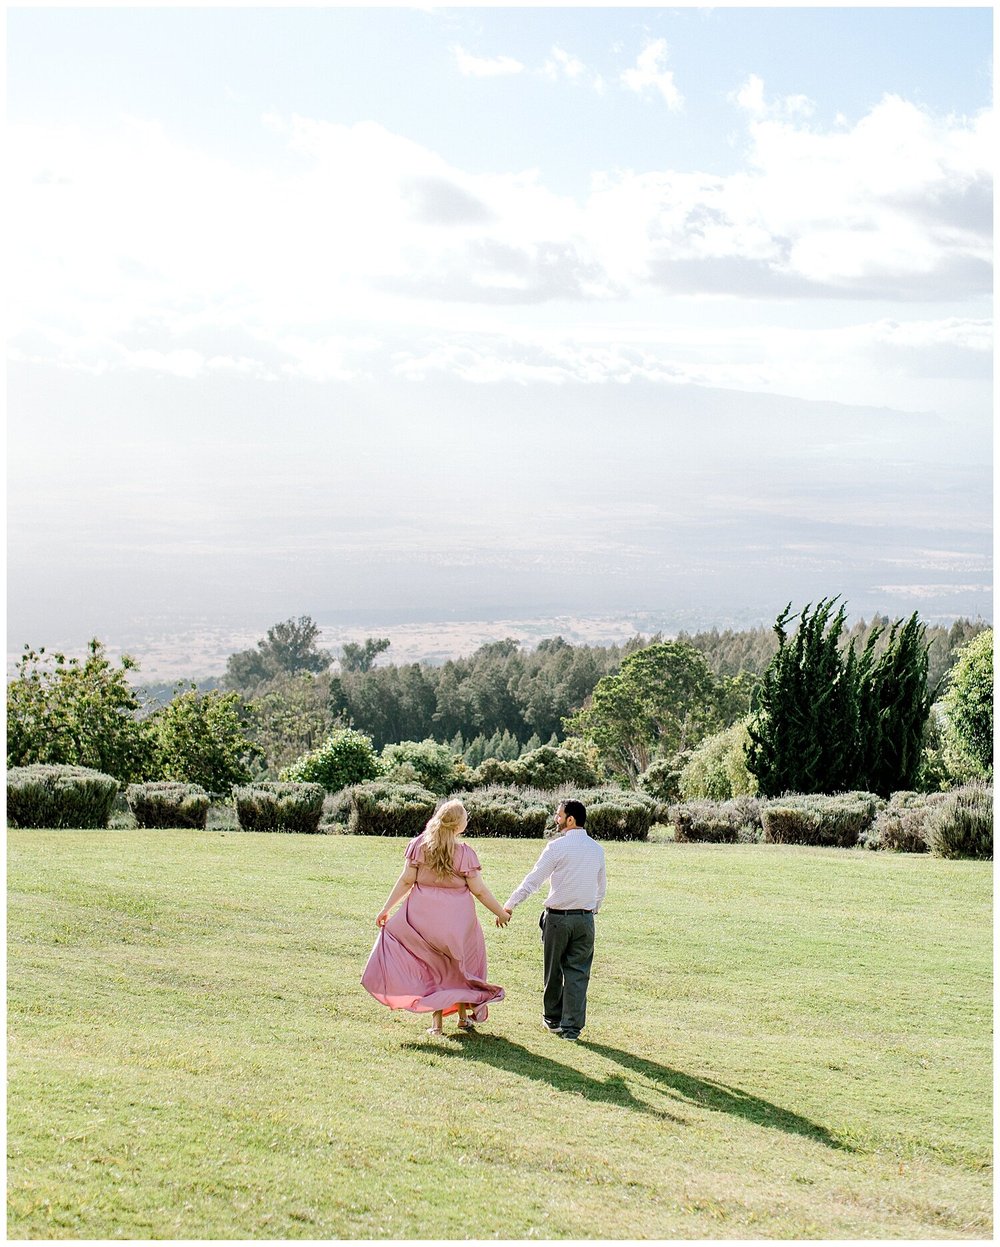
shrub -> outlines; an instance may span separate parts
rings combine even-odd
[[[744,843],[759,842],[763,835],[761,803],[753,797],[743,796],[726,802],[715,802],[706,800],[685,802],[670,809],[669,818],[676,828],[676,842]]]
[[[613,788],[603,788],[584,793],[587,813],[586,826],[587,832],[597,840],[646,840],[650,829],[657,821],[660,811],[660,803],[644,793]]]
[[[893,794],[888,804],[879,810],[872,828],[862,835],[860,842],[863,848],[916,853],[928,852],[929,847],[929,828],[935,807],[944,799],[946,794],[903,791]]]
[[[324,791],[321,785],[314,783],[284,782],[261,782],[233,789],[233,800],[240,829],[245,831],[286,832],[313,834],[318,831],[322,814]]]
[[[352,729],[340,728],[334,730],[318,748],[303,755],[280,773],[281,781],[320,784],[327,792],[334,793],[345,787],[380,777],[381,767],[370,736]]]
[[[750,738],[746,723],[741,721],[720,732],[705,739],[691,753],[679,774],[678,785],[680,795],[687,800],[705,798],[718,801],[725,801],[738,796],[755,794],[758,787],[756,778],[747,770],[746,751]]]
[[[332,795],[328,795],[324,798],[321,823],[325,831],[346,833],[350,815],[351,803],[354,787],[350,786]]]
[[[437,795],[430,790],[414,784],[401,784],[377,779],[356,785],[350,789],[350,809],[347,828],[350,834],[413,837],[421,833],[439,803]]]
[[[662,802],[675,801],[680,795],[680,782],[681,769],[676,759],[656,758],[640,776],[638,781],[639,789],[647,795]]]
[[[468,837],[540,838],[545,834],[546,824],[553,807],[552,794],[530,789],[494,785],[454,794],[455,799],[461,800],[469,813]]]
[[[870,828],[883,801],[873,794],[852,792],[828,796],[793,794],[766,802],[762,815],[765,842],[835,847],[856,847],[861,835]]]
[[[993,787],[981,784],[971,784],[946,795],[936,806],[929,824],[929,841],[931,850],[938,856],[946,858],[971,858],[990,861],[993,856]]]
[[[107,827],[120,788],[116,778],[90,768],[55,764],[36,764],[23,767],[10,767],[7,776],[7,817],[9,826],[23,828],[75,828],[90,829]]]
[[[387,745],[382,751],[381,760],[382,773],[384,777],[397,783],[415,783],[441,796],[447,795],[456,785],[458,774],[456,756],[450,748],[431,739],[419,742],[407,741]]]
[[[128,785],[125,795],[129,809],[138,827],[147,828],[190,828],[205,829],[210,801],[208,794],[199,785],[168,781]]]
[[[571,783],[574,787],[593,788],[599,783],[596,767],[584,750],[560,746],[544,745],[523,754],[513,762],[490,758],[483,761],[472,775],[473,784],[478,787],[497,785],[513,786],[549,791]]]

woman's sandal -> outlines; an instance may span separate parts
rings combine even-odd
[[[432,1037],[442,1037],[444,1033],[443,1028],[433,1027],[427,1029],[426,1033]]]
[[[476,1028],[472,1020],[470,1020],[458,1021],[457,1028],[458,1030],[465,1033],[475,1033]]]

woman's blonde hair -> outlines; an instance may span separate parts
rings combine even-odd
[[[424,832],[424,863],[440,877],[446,877],[453,872],[453,861],[456,838],[466,827],[468,820],[467,811],[460,800],[447,801],[437,809],[426,825]]]

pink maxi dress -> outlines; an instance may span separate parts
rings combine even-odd
[[[361,979],[362,986],[377,1000],[392,1009],[405,1009],[416,1013],[440,1011],[446,1015],[456,1012],[459,1004],[466,1003],[475,1022],[485,1021],[488,1015],[488,1003],[504,999],[504,988],[488,983],[485,941],[476,911],[476,903],[466,880],[481,868],[475,851],[461,841],[454,846],[453,875],[444,880],[423,863],[423,834],[409,842],[405,855],[407,862],[418,868],[417,880],[404,900],[380,930]]]

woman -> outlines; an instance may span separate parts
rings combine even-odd
[[[443,1016],[458,1012],[458,1030],[470,1033],[474,1028],[468,1014],[478,1023],[488,1017],[488,1003],[504,999],[504,989],[488,983],[486,949],[473,898],[477,899],[496,916],[498,926],[506,925],[510,917],[482,881],[480,864],[474,850],[458,840],[468,824],[467,812],[459,800],[445,802],[429,820],[423,832],[409,843],[405,852],[406,864],[375,922],[380,930],[361,981],[366,990],[377,1000],[391,1008],[433,1013],[429,1035],[443,1035]],[[405,904],[390,918],[390,910],[405,897]]]

